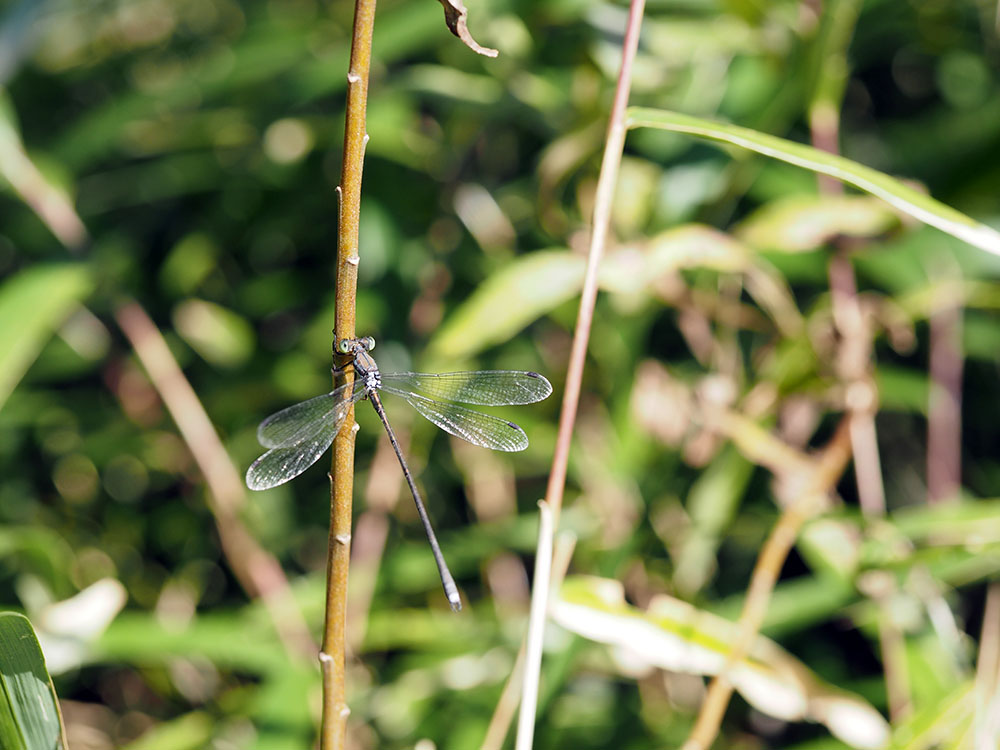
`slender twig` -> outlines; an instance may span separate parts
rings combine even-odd
[[[356,426],[352,407],[334,443],[330,479],[331,514],[327,566],[327,590],[323,641],[320,656],[323,681],[321,736],[321,750],[339,750],[345,746],[347,719],[345,660],[348,570],[350,557],[354,463],[354,442]],[[337,256],[335,343],[356,336],[356,301],[360,206],[364,152],[367,141],[366,108],[376,1],[372,0],[356,0],[347,92],[345,131],[341,180],[338,193],[340,199]],[[351,368],[346,368],[345,377],[349,382],[354,376]]]
[[[800,489],[796,499],[782,514],[763,546],[754,569],[735,638],[727,657],[727,666],[712,681],[707,691],[694,727],[681,750],[708,750],[718,733],[722,718],[734,688],[727,677],[730,668],[743,660],[757,636],[766,614],[771,595],[784,563],[804,523],[814,516],[836,484],[843,472],[850,457],[849,418],[845,418],[815,463],[813,470],[806,476],[797,475],[786,479],[796,482]]]
[[[637,49],[645,0],[632,0],[624,36],[622,64],[616,87],[596,192],[593,221],[588,260],[568,367],[555,450],[546,492],[546,500],[552,511],[554,528],[558,528],[558,522],[564,492],[570,447],[579,402],[586,355],[598,288],[598,268],[603,255],[610,224],[612,204],[627,130],[625,116],[630,91],[632,68]]]
[[[893,622],[893,612],[891,596],[877,601],[879,614],[878,619],[878,638],[885,676],[887,704],[890,720],[895,724],[900,722],[912,711],[912,701],[909,674],[906,658],[906,643],[905,636],[901,628]]]
[[[45,177],[28,155],[19,136],[12,126],[0,121],[0,173],[23,200],[37,215],[62,244],[72,252],[79,252],[87,242],[88,236],[86,228],[66,194]]]
[[[483,741],[479,750],[498,750],[502,747],[511,723],[519,705],[523,680],[527,635],[526,631],[513,666],[502,691],[489,724]]]
[[[629,96],[633,63],[636,55],[645,0],[632,0],[625,31],[621,69],[618,77],[596,192],[588,260],[568,367],[555,450],[543,507],[552,513],[551,524],[545,521],[542,525],[548,529],[544,535],[540,533],[535,565],[549,564],[551,556],[553,534],[558,525],[565,485],[570,447],[581,392],[582,380],[597,294],[599,265],[603,255],[610,224],[612,204],[627,131],[625,117]],[[522,685],[523,699],[537,694],[541,660],[539,652],[537,660],[525,659],[525,671]],[[534,723],[534,706],[522,706],[517,745],[519,749],[530,747]],[[532,612],[545,612],[549,589],[548,585],[538,585],[537,577],[532,594]]]
[[[237,580],[250,597],[261,598],[287,651],[301,657],[314,654],[316,647],[300,611],[295,604],[288,582],[277,560],[262,548],[246,528],[239,516],[239,510],[245,500],[243,482],[195,392],[187,380],[157,327],[138,303],[131,300],[115,311],[116,319],[171,415],[208,485],[208,505],[215,521],[224,555]]]
[[[838,354],[838,374],[847,385],[847,410],[850,416],[850,429],[856,484],[862,510],[868,514],[881,515],[885,513],[884,489],[874,416],[877,408],[878,395],[871,373],[872,335],[859,302],[856,282],[849,255],[849,243],[843,238],[837,238],[828,266],[828,275],[831,291],[834,324],[841,339]],[[820,48],[819,73],[809,110],[811,138],[816,147],[834,154],[839,153],[839,110],[846,82],[848,68],[846,53],[859,12],[859,0],[841,0],[827,3],[823,22],[826,32]],[[843,187],[840,182],[823,175],[817,176],[820,193],[831,195],[843,194]]]
[[[179,428],[208,485],[208,506],[216,523],[224,556],[247,596],[261,598],[288,653],[302,655],[315,652],[315,646],[299,610],[293,600],[288,582],[278,562],[258,544],[239,518],[238,510],[245,498],[241,479],[198,398],[156,326],[136,302],[126,302],[114,313],[118,322]],[[14,130],[0,126],[0,171],[56,237],[72,252],[80,252],[89,241],[85,225],[66,196],[47,181],[28,156]]]
[[[838,356],[838,373],[847,385],[845,406],[850,418],[851,437],[856,484],[861,508],[868,515],[885,515],[884,487],[874,417],[877,409],[878,395],[871,371],[872,347],[872,334],[860,306],[853,269],[844,242],[838,242],[827,268],[831,288],[834,323],[841,338]]]

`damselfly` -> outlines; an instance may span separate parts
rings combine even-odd
[[[291,406],[268,417],[257,428],[258,441],[269,450],[251,465],[246,476],[247,486],[256,491],[271,488],[293,479],[315,463],[332,443],[352,405],[365,398],[370,400],[387,433],[413,497],[435,559],[448,600],[454,609],[460,609],[461,601],[453,579],[446,565],[423,502],[382,406],[379,390],[403,397],[422,415],[445,431],[479,446],[502,451],[521,451],[528,446],[527,436],[519,426],[509,421],[461,406],[456,402],[486,406],[515,405],[533,403],[544,399],[553,391],[550,382],[537,372],[493,370],[432,374],[411,372],[381,373],[370,353],[375,344],[373,337],[340,341],[340,354],[350,357],[355,376],[354,381],[325,394]]]

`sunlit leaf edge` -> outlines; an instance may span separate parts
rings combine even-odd
[[[832,177],[878,197],[918,220],[988,252],[1000,255],[1000,233],[890,176],[841,156],[750,129],[664,110],[634,107],[627,109],[626,118],[628,128],[651,127],[693,135],[734,145]]]
[[[86,266],[76,264],[54,264],[31,267],[5,280],[0,288],[0,408],[14,389],[50,336],[75,307],[92,290],[93,284]]]

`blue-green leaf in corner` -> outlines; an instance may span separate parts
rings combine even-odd
[[[37,638],[28,619],[19,613],[1,612],[0,617],[0,748],[7,750],[61,750],[67,747],[56,697]]]

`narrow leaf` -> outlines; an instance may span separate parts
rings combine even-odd
[[[39,644],[28,618],[16,613],[0,612],[0,747],[12,750],[56,750],[65,747],[58,704]]]
[[[929,225],[993,254],[1000,255],[1000,232],[980,223],[894,178],[841,156],[749,129],[663,110],[633,107],[626,111],[628,128],[650,127],[689,134],[734,145],[832,177],[881,198],[894,207]]]
[[[807,252],[823,246],[836,236],[873,237],[886,232],[898,224],[898,217],[882,202],[868,196],[848,195],[793,195],[767,203],[742,222],[737,231],[738,236],[752,247],[785,252]]]
[[[487,280],[464,305],[457,310],[439,330],[431,344],[434,353],[452,359],[460,359],[493,344],[505,341],[538,317],[575,296],[581,288],[585,270],[585,259],[565,251],[542,251],[526,256]]]
[[[491,345],[506,341],[538,318],[579,294],[585,274],[586,258],[567,250],[546,250],[532,253],[519,258],[483,283],[468,300],[455,310],[439,330],[431,344],[434,354],[454,360],[471,355]],[[747,270],[751,256],[745,246],[720,231],[696,224],[686,224],[664,231],[639,245],[622,247],[605,257],[599,271],[599,285],[602,290],[629,296],[644,294],[660,278],[682,268],[708,268],[723,272],[739,272]]]
[[[622,585],[615,580],[576,576],[566,580],[552,609],[552,618],[568,630],[595,641],[612,645],[628,653],[628,663],[635,664],[638,658],[650,666],[677,672],[702,675],[716,675],[725,670],[731,683],[749,703],[762,712],[786,720],[807,720],[823,723],[839,739],[855,748],[881,748],[888,738],[889,726],[879,712],[862,699],[826,683],[804,665],[767,638],[758,635],[748,657],[727,668],[728,652],[737,635],[737,624],[696,608],[683,601],[662,595],[653,598],[646,612],[626,604]]]
[[[0,285],[0,409],[54,331],[91,288],[92,284],[83,265],[58,265],[36,266],[20,272]]]
[[[254,346],[254,332],[250,324],[236,312],[211,302],[197,299],[186,299],[175,307],[172,314],[173,323],[179,335],[203,358],[214,365],[225,368],[239,367],[251,356]]]

